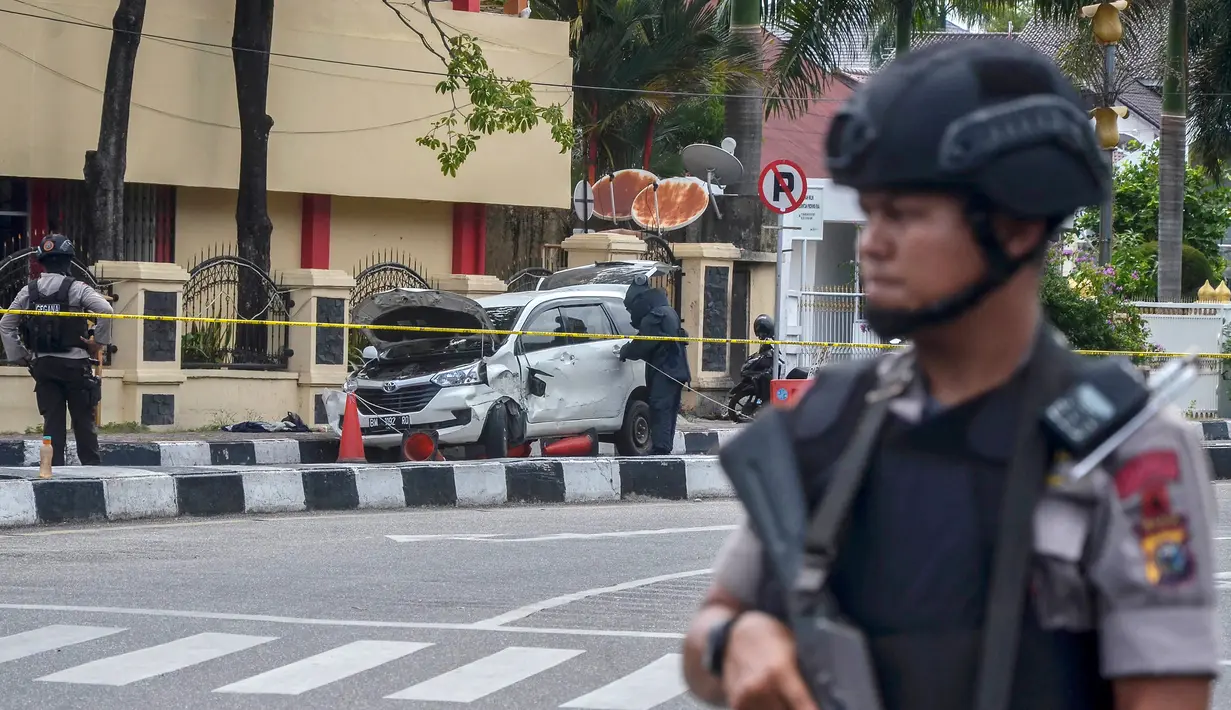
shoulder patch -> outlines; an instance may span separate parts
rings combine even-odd
[[[1179,460],[1176,451],[1168,449],[1159,449],[1142,453],[1126,461],[1115,473],[1114,478],[1118,496],[1122,499],[1141,493],[1165,487],[1179,478]]]

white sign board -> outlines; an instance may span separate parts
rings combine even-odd
[[[783,216],[782,221],[784,227],[796,227],[781,232],[785,244],[797,239],[810,240],[823,240],[824,198],[823,183],[819,180],[811,180],[803,202],[798,209]]]

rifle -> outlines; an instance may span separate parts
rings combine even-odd
[[[782,413],[772,409],[760,415],[736,441],[722,449],[719,455],[724,469],[742,503],[763,546],[771,574],[783,585],[788,601],[788,625],[795,636],[801,673],[814,699],[826,710],[880,710],[882,705],[870,654],[863,632],[837,618],[822,589],[824,578],[815,576],[816,566],[805,566],[805,540],[810,526],[794,446]],[[756,446],[739,445],[745,439]]]

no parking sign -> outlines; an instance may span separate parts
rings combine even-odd
[[[761,173],[759,181],[759,193],[762,200],[769,209],[779,214],[786,214],[794,211],[802,205],[807,194],[807,179],[802,169],[790,160],[775,160],[768,164]]]

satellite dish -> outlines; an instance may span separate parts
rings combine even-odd
[[[574,211],[578,218],[583,222],[587,222],[594,214],[594,193],[592,188],[586,181],[582,180],[576,184],[573,193],[573,205]]]
[[[736,182],[742,177],[744,170],[741,162],[728,151],[713,145],[697,143],[685,147],[680,154],[688,172],[698,177],[704,175],[707,185],[715,183],[726,186]],[[715,200],[713,204],[716,215],[721,219],[721,215]],[[733,151],[735,140],[729,138],[724,140],[724,147],[730,141]]]
[[[638,169],[625,169],[602,177],[593,185],[594,205],[594,216],[604,220],[616,222],[630,219],[632,204],[641,191],[657,181],[657,176],[647,171]]]
[[[721,143],[721,148],[728,153],[733,155],[737,144],[736,139],[729,137],[725,137]]]
[[[659,233],[681,229],[696,221],[705,211],[710,201],[709,191],[703,183],[688,177],[678,177],[658,181],[643,189],[632,202],[631,211],[633,221],[643,229]]]

